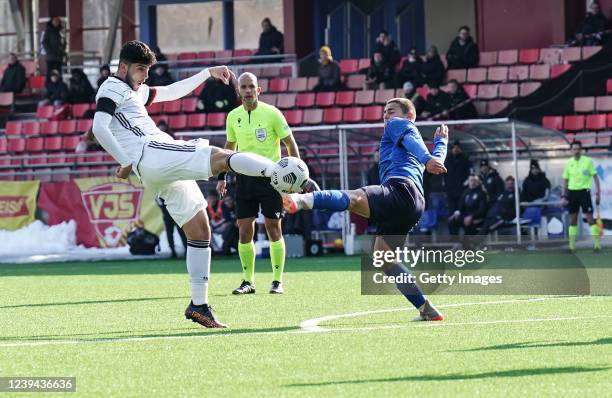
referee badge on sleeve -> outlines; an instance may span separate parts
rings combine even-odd
[[[267,132],[265,128],[259,128],[255,130],[256,138],[258,141],[262,142],[266,140],[267,136]]]

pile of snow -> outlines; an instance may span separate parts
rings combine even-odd
[[[40,221],[36,220],[27,226],[15,231],[0,230],[0,256],[4,257],[25,255],[46,254],[56,254],[63,253],[76,248],[76,231],[77,225],[74,220],[51,226],[46,225]]]

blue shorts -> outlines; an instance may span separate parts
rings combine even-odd
[[[377,227],[376,235],[389,235],[406,236],[419,221],[425,208],[425,201],[423,195],[411,179],[397,177],[399,178],[391,178],[381,185],[366,186],[362,188],[368,199],[370,214],[370,219]]]

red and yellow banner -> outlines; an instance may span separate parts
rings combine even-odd
[[[67,182],[43,184],[39,201],[39,207],[47,211],[50,225],[73,219],[77,221],[77,243],[90,247],[116,247],[125,245],[125,236],[135,222],[143,223],[146,228],[157,235],[163,230],[163,222],[160,210],[154,200],[154,195],[149,192],[145,192],[141,184],[134,178],[124,180],[113,177],[97,177],[91,178],[77,179]]]
[[[3,181],[0,185],[0,229],[11,230],[16,230],[31,223],[34,219],[36,210],[36,203],[40,182],[38,181]]]

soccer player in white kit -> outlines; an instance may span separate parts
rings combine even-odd
[[[186,260],[191,286],[191,301],[185,312],[185,317],[207,328],[221,328],[227,326],[217,321],[208,303],[208,283],[211,256],[210,241],[211,234],[208,217],[205,211],[207,204],[195,180],[207,180],[210,176],[229,171],[251,176],[270,176],[274,161],[252,153],[240,153],[207,145],[209,140],[199,139],[188,141],[176,140],[160,130],[149,116],[145,107],[151,103],[176,100],[189,94],[211,76],[228,84],[235,75],[225,66],[209,67],[191,77],[163,87],[149,87],[144,83],[147,78],[149,69],[156,61],[154,54],[147,45],[139,41],[129,41],[122,46],[118,71],[101,85],[96,96],[97,105],[92,130],[99,143],[120,165],[116,172],[118,178],[127,178],[132,171],[139,177],[145,188],[152,190],[165,201],[168,211],[187,236],[187,251]]]

